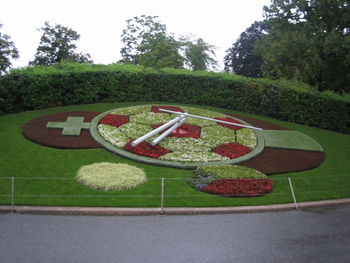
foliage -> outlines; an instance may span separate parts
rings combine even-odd
[[[237,165],[222,165],[216,166],[204,166],[197,168],[194,172],[196,176],[208,177],[212,177],[212,181],[220,178],[233,179],[251,179],[266,178],[266,175],[254,169],[243,166]]]
[[[190,183],[193,187],[201,191],[222,196],[243,197],[247,197],[258,196],[269,193],[272,189],[272,181],[268,179],[266,175],[254,169],[238,165],[222,165],[220,166],[208,166],[200,167],[194,170],[192,181]]]
[[[114,191],[127,190],[139,186],[147,181],[145,172],[141,169],[127,164],[102,162],[83,166],[78,170],[76,178],[78,182],[84,185],[95,189],[109,191]]]
[[[349,1],[339,0],[305,0],[301,1],[273,0],[270,6],[264,8],[266,20],[270,33],[257,43],[255,52],[264,59],[262,69],[266,76],[273,78],[295,78],[317,87],[321,90],[333,90],[339,92],[350,92],[350,39],[349,28],[350,20],[349,16],[350,8]]]
[[[225,71],[232,72],[236,74],[245,76],[250,77],[258,78],[262,77],[261,65],[263,64],[262,58],[254,53],[255,46],[258,40],[262,39],[267,33],[267,28],[264,21],[258,21],[260,22],[255,22],[248,28],[244,31],[232,46],[232,47],[227,50],[224,59]]]
[[[176,41],[175,37],[167,32],[166,25],[161,23],[158,16],[149,16],[143,15],[127,20],[127,27],[123,31],[121,38],[124,45],[121,50],[122,59],[120,62],[156,68],[183,68],[184,63],[193,70],[207,70],[210,66],[215,67],[217,61],[211,56],[215,56],[214,47],[207,43],[202,39],[191,40],[188,36]]]
[[[13,70],[8,74],[0,77],[0,112],[8,113],[36,109],[43,109],[57,106],[97,102],[108,98],[113,101],[123,102],[130,101],[162,101],[213,106],[269,116],[282,120],[290,121],[346,133],[350,133],[349,114],[350,101],[348,96],[334,96],[327,93],[319,93],[298,82],[276,81],[261,79],[252,79],[226,73],[220,73],[171,69],[159,70],[129,65],[103,65],[71,64],[64,63],[47,67],[36,66]],[[198,125],[196,122],[188,124]]]
[[[19,58],[19,53],[9,35],[3,34],[0,31],[0,75],[6,71],[12,64],[9,59],[15,59]],[[2,28],[2,24],[0,24],[0,29]]]
[[[45,22],[45,26],[39,29],[39,30],[43,31],[43,34],[35,55],[35,59],[28,64],[33,65],[41,65],[43,66],[50,65],[62,62],[74,62],[83,63],[92,62],[89,54],[76,53],[76,45],[71,42],[79,40],[80,36],[77,32],[67,27],[57,24],[54,27],[49,24],[49,22]]]
[[[215,50],[214,52],[215,47],[207,43],[201,38],[197,38],[196,40],[192,40],[188,37],[186,38],[182,38],[181,41],[183,46],[185,57],[185,61],[187,66],[191,69],[195,71],[206,70],[211,67],[215,69],[217,62],[212,56],[216,57],[215,56]]]
[[[157,20],[159,16],[148,16],[142,15],[141,17],[137,17],[127,20],[127,28],[123,30],[122,39],[124,46],[121,50],[122,60],[120,62],[143,65],[147,67],[162,68],[166,67],[181,68],[183,63],[183,59],[178,50],[180,46],[173,36],[167,34],[166,26]]]

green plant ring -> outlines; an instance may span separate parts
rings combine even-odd
[[[217,165],[225,165],[238,164],[242,162],[247,161],[251,159],[260,154],[263,150],[265,145],[264,142],[264,138],[260,131],[253,130],[257,139],[257,144],[255,148],[249,153],[234,159],[224,160],[220,161],[200,162],[186,162],[172,161],[162,160],[151,158],[146,157],[135,154],[129,152],[119,148],[106,141],[100,134],[97,127],[101,119],[107,115],[117,110],[118,109],[114,109],[109,111],[102,113],[94,118],[91,123],[90,132],[93,138],[104,147],[108,150],[120,156],[136,161],[148,164],[156,165],[175,168],[186,169],[194,169],[200,166]],[[220,115],[224,115],[227,117],[235,119],[247,125],[251,125],[244,121],[234,117],[220,113]],[[146,106],[156,106],[154,105],[143,105]]]

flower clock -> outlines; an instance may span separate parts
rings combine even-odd
[[[219,163],[228,164],[237,163],[258,153],[256,149],[258,144],[258,137],[256,132],[251,129],[239,126],[230,125],[230,123],[244,125],[248,123],[238,119],[218,112],[190,107],[182,107],[162,105],[143,105],[116,109],[102,114],[96,118],[95,122],[96,132],[92,134],[101,144],[116,153],[129,158],[148,163],[183,168],[193,168],[211,163],[215,164]],[[189,117],[178,127],[172,131],[162,140],[156,145],[151,144],[152,140],[168,130],[165,129],[136,145],[132,143],[137,139],[177,117],[176,114],[164,112],[162,109],[168,110],[180,113],[186,113],[198,115],[208,118],[228,122],[229,124],[221,123],[214,121]]]
[[[130,107],[119,108],[104,112],[85,112],[81,111],[56,113],[35,118],[26,124],[23,129],[23,134],[30,140],[46,146],[61,148],[82,149],[103,147],[123,157],[148,164],[194,170],[190,183],[193,188],[205,193],[228,197],[253,197],[260,196],[270,193],[273,187],[272,181],[265,175],[292,172],[310,169],[318,166],[324,159],[324,153],[322,148],[315,140],[303,133],[264,121],[243,116],[229,115],[215,111],[185,106],[153,105],[142,105]],[[107,163],[100,163],[95,165],[84,167],[79,171],[77,178],[80,183],[92,188],[107,191],[120,191],[139,186],[147,181],[144,174],[136,177],[129,174],[137,174],[133,167],[119,166]],[[253,128],[263,128],[263,130]]]

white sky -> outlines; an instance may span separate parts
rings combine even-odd
[[[159,20],[167,26],[168,33],[174,33],[176,38],[185,35],[193,34],[204,39],[208,43],[217,47],[216,52],[216,59],[220,64],[219,69],[222,69],[223,59],[226,50],[234,43],[241,33],[255,21],[262,20],[263,6],[270,4],[270,0],[218,0],[214,1],[204,0],[174,0],[170,1],[160,0],[76,0],[0,0],[0,22],[3,26],[1,32],[10,36],[20,54],[20,58],[12,61],[13,67],[27,66],[29,61],[34,59],[35,52],[39,44],[42,33],[36,29],[44,26],[46,20],[53,26],[57,23],[75,30],[80,36],[80,40],[76,43],[78,51],[90,54],[95,63],[108,64],[116,62],[121,58],[120,51],[122,46],[121,35],[126,26],[126,20],[136,16],[146,15],[159,16]]]

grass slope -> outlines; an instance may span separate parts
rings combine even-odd
[[[291,176],[298,201],[320,200],[325,199],[350,197],[350,164],[348,160],[350,155],[350,136],[310,127],[279,121],[269,118],[209,107],[204,108],[261,119],[305,133],[320,143],[326,154],[326,160],[320,167],[308,171],[270,176],[274,183],[273,191],[264,197],[250,198],[227,198],[201,193],[190,187],[187,181],[192,175],[192,171],[143,164],[122,158],[103,149],[85,149],[77,150],[55,149],[39,145],[28,140],[21,133],[22,128],[25,123],[36,117],[59,112],[80,110],[87,111],[98,111],[103,112],[117,107],[137,105],[142,103],[103,103],[97,104],[71,106],[38,111],[32,111],[0,116],[0,204],[10,205],[11,177],[15,177],[15,205],[51,205],[74,206],[109,206],[132,207],[155,207],[160,205],[161,177],[165,177],[165,206],[189,206],[193,207],[214,206],[228,206],[291,203],[292,199],[287,178]],[[148,182],[135,189],[117,192],[107,192],[90,189],[81,185],[74,179],[77,172],[81,166],[95,163],[97,162],[127,163],[143,169],[147,173]]]

